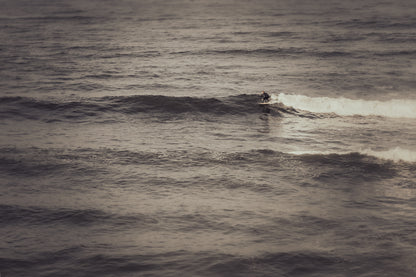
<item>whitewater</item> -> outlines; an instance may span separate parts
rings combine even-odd
[[[287,106],[316,113],[332,113],[344,116],[362,115],[363,116],[379,116],[399,118],[416,118],[416,101],[409,99],[394,99],[386,101],[382,101],[356,100],[344,98],[314,97],[309,97],[302,95],[291,95],[280,93],[276,97],[272,97],[272,103],[282,103]]]
[[[350,277],[389,276],[412,277],[416,275],[416,107],[414,71],[416,58],[416,7],[414,1],[305,1],[213,1],[195,0],[49,1],[3,0],[0,12],[0,255],[0,276],[7,276],[231,276]],[[268,105],[260,105],[263,89],[273,97]]]

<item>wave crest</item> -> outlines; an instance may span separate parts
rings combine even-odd
[[[416,118],[416,100],[396,99],[385,101],[354,100],[341,97],[342,98],[316,97],[310,97],[302,95],[292,95],[280,93],[274,101],[279,102],[287,106],[290,106],[294,108],[315,113],[334,113],[338,115],[345,116],[361,115],[362,116],[379,116],[397,118]]]
[[[396,147],[383,151],[377,151],[369,149],[361,149],[357,151],[348,151],[336,153],[330,151],[326,152],[318,151],[293,151],[289,154],[300,155],[298,156],[313,155],[325,156],[334,155],[350,155],[354,153],[361,155],[370,156],[379,159],[383,160],[387,160],[397,162],[403,162],[416,163],[416,151],[408,150],[400,147]]]

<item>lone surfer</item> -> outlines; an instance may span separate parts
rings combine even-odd
[[[270,100],[270,95],[264,91],[263,90],[261,94],[262,98],[262,102],[265,103],[269,102]]]

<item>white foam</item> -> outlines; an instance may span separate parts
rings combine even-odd
[[[366,116],[371,115],[398,118],[416,118],[416,100],[396,99],[385,101],[354,100],[341,97],[342,98],[316,97],[310,97],[302,95],[290,95],[281,93],[276,97],[272,97],[272,102],[279,102],[287,106],[294,107],[292,108],[318,113],[334,113],[343,116],[361,115]]]
[[[376,151],[369,149],[361,149],[357,151],[346,151],[342,152],[320,151],[316,150],[306,151],[293,151],[289,153],[296,155],[328,155],[332,154],[343,155],[349,154],[355,152],[359,153],[363,155],[372,156],[380,159],[389,160],[396,162],[404,161],[405,162],[412,162],[410,163],[416,162],[416,151],[400,148],[402,147],[397,147],[382,151]]]
[[[387,160],[392,160],[397,162],[399,161],[412,162],[416,162],[416,151],[413,151],[405,149],[398,147],[397,147],[384,151],[362,150],[360,152],[367,155],[375,156],[375,157]]]

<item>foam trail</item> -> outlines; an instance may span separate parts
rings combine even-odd
[[[364,154],[374,156],[381,159],[392,160],[398,162],[398,161],[411,162],[416,162],[416,151],[413,151],[405,149],[398,147],[397,147],[384,151],[362,150],[363,151],[359,151]]]
[[[373,115],[378,116],[398,118],[416,118],[416,100],[395,99],[387,101],[377,101],[355,100],[344,98],[312,97],[301,95],[291,95],[280,93],[277,98],[271,99],[275,102],[280,102],[286,106],[290,106],[296,109],[304,110],[316,113],[334,113],[343,116],[361,115],[366,116]]]
[[[381,159],[386,160],[390,160],[396,162],[400,162],[400,161],[413,163],[416,162],[416,151],[408,150],[400,147],[396,147],[383,151],[376,151],[369,149],[361,149],[358,151],[345,151],[341,152],[321,151],[314,151],[316,150],[308,151],[291,151],[290,154],[299,155],[329,155],[333,154],[342,155],[347,155],[354,152],[364,155],[371,156]]]

